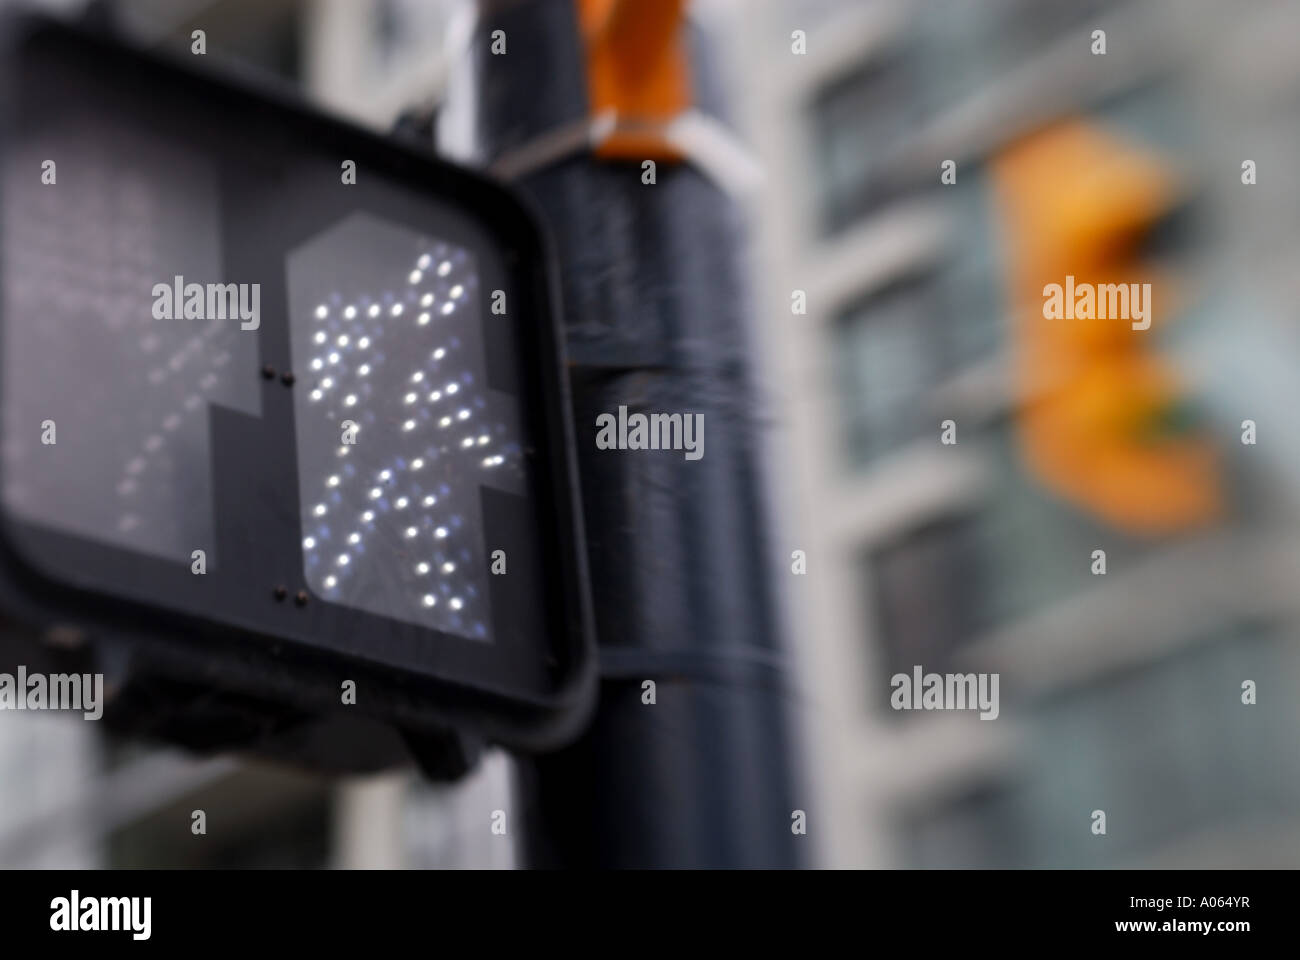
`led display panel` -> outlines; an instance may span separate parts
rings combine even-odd
[[[233,85],[76,29],[31,16],[8,19],[0,36],[0,545],[0,601],[30,620],[74,619],[130,638],[197,673],[228,663],[242,685],[283,696],[300,676],[313,703],[344,679],[364,678],[379,706],[408,723],[471,723],[503,741],[531,741],[580,712],[591,691],[591,639],[562,353],[544,242],[530,215],[511,193],[464,170],[318,115],[273,94]]]

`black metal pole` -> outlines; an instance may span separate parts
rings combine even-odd
[[[721,189],[689,163],[658,163],[656,184],[644,184],[640,162],[610,163],[581,150],[522,174],[516,182],[542,208],[560,261],[602,676],[600,702],[588,734],[559,754],[520,763],[529,863],[538,866],[663,867],[798,866],[803,839],[792,831],[792,812],[807,805],[797,798],[792,773],[786,680],[772,586],[776,572],[789,567],[767,540],[746,307],[739,265],[742,233],[737,209]],[[488,160],[500,158],[588,116],[584,55],[573,0],[483,3],[476,47],[479,144]],[[601,450],[596,446],[597,416],[630,412],[703,414],[703,457],[690,461],[681,450]],[[715,116],[719,107],[705,39],[691,32],[695,104]],[[505,54],[490,51],[496,30],[504,31]],[[655,681],[655,703],[646,704],[646,680]]]

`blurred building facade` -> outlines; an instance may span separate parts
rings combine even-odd
[[[1277,434],[1269,452],[1239,442],[1246,418],[1286,433],[1296,357],[1295,240],[1267,208],[1296,210],[1295,186],[1273,182],[1267,192],[1242,184],[1242,159],[1265,156],[1278,171],[1294,164],[1297,73],[1272,37],[1296,30],[1295,5],[1265,2],[1224,9],[1197,3],[881,2],[728,4],[743,125],[768,171],[752,209],[761,237],[756,257],[782,493],[787,552],[806,551],[807,575],[791,577],[792,637],[803,669],[804,711],[821,828],[809,831],[823,863],[838,866],[1284,866],[1300,860],[1300,771],[1293,747],[1297,674],[1295,460]],[[1029,346],[1007,263],[1015,244],[996,173],[1022,143],[1054,134],[1065,121],[1166,159],[1180,200],[1151,224],[1133,254],[1176,272],[1156,349],[1182,380],[1172,405],[1189,408],[1219,467],[1215,519],[1151,532],[1114,519],[1126,505],[1101,502],[1102,476],[1074,498],[1037,474],[1019,424],[1042,403],[1016,371]],[[1000,673],[1001,716],[891,711],[890,677],[913,670]],[[1152,521],[1198,477],[1134,444],[1152,486],[1145,502],[1130,484],[1131,514]],[[1067,209],[1091,176],[1053,170],[1035,210]],[[1121,192],[1101,193],[1083,216],[1126,223],[1134,205]],[[1101,398],[1127,417],[1147,389],[1126,373]],[[1258,703],[1242,703],[1244,681],[1258,685]],[[1106,835],[1094,834],[1095,810],[1106,812]],[[955,184],[940,180],[946,160],[955,161]],[[945,420],[954,423],[957,443],[942,443]],[[1106,575],[1095,574],[1096,549],[1106,551]],[[1106,54],[1094,53],[1097,29],[1106,32]]]

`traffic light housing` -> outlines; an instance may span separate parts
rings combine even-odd
[[[1178,202],[1177,182],[1163,159],[1084,120],[1066,120],[1036,131],[1011,144],[993,162],[993,177],[1005,235],[1006,276],[1014,329],[1014,389],[1020,449],[1028,467],[1051,491],[1116,528],[1140,535],[1161,535],[1206,524],[1218,516],[1221,501],[1217,449],[1191,418],[1183,384],[1156,349],[1156,336],[1173,314],[1177,288],[1157,266],[1142,260],[1143,238]],[[1068,308],[1075,288],[1102,291],[1133,284],[1149,284],[1145,317],[1139,322],[1091,310],[1091,316],[1048,317],[1043,309],[1052,285],[1065,286]]]
[[[658,0],[652,4],[630,0],[576,0],[586,59],[589,108],[594,121],[607,121],[612,125],[607,135],[594,144],[594,154],[602,158],[640,161],[650,158],[681,161],[684,153],[667,139],[667,127],[693,104],[686,46],[685,0]]]
[[[546,242],[530,211],[510,190],[416,150],[312,112],[284,96],[211,76],[83,29],[21,14],[0,27],[0,605],[37,635],[77,635],[127,652],[132,664],[195,689],[239,698],[243,711],[331,716],[356,712],[415,735],[456,732],[526,750],[553,747],[579,732],[594,693],[593,641],[559,317]]]

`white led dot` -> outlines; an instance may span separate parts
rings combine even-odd
[[[461,599],[457,597],[453,597],[449,602],[449,604],[453,610],[459,610],[463,607],[463,603]]]
[[[348,542],[354,545],[359,543],[361,539],[361,534],[354,532],[348,536]]]
[[[361,336],[358,341],[358,348],[365,349],[369,348],[371,342],[369,337],[365,336]]]
[[[417,322],[420,326],[427,325],[430,321],[431,318],[429,312],[422,312],[419,316]]]
[[[337,475],[331,475],[327,481],[327,485],[331,487],[337,487],[340,482],[340,477]]]
[[[446,391],[449,395],[453,395],[458,392],[459,388],[458,384],[454,383],[447,384]]]
[[[349,394],[344,400],[344,404],[349,407],[354,406],[357,401],[356,395]]]
[[[461,444],[462,448],[468,448],[473,446],[474,441],[472,437],[467,437],[462,440]]]
[[[325,343],[326,339],[326,334],[322,331],[315,333],[314,340],[317,344],[321,344]]]
[[[400,304],[394,304],[391,309],[391,316],[400,316],[403,311],[403,305],[399,303]]]
[[[427,507],[433,506],[437,502],[435,495],[426,495],[423,501],[423,505]]]
[[[403,430],[408,432],[415,429],[416,425],[416,421],[412,420],[406,420],[403,425]]]
[[[463,294],[463,285],[457,284],[451,288],[450,293],[451,297],[458,298]]]
[[[324,377],[321,382],[321,386],[325,389],[330,389],[334,385],[334,381],[329,377]]]
[[[441,360],[445,356],[446,352],[445,348],[440,347],[433,352],[433,358],[436,360]]]
[[[363,521],[368,523],[372,521],[374,517],[373,511],[367,511],[362,514]]]
[[[428,398],[430,402],[435,402],[441,399],[441,391],[433,391],[429,394]]]
[[[424,606],[429,607],[433,607],[436,603],[436,598],[430,594],[426,594],[423,598],[423,602]]]
[[[451,302],[447,302],[442,306],[441,310],[442,314],[447,315],[451,313],[454,309],[454,304]]]
[[[314,538],[309,536],[303,539],[303,548],[309,550],[314,549],[316,542]]]
[[[467,409],[461,409],[457,415],[458,419],[463,420],[467,419],[470,415],[470,411]]]
[[[452,421],[451,416],[444,416],[439,422],[440,427],[444,428],[450,425]]]
[[[409,503],[408,498],[404,497],[400,497],[396,500],[395,505],[397,509],[405,509]]]
[[[344,313],[345,318],[350,319],[355,318],[357,312],[355,306],[350,305],[345,308]]]
[[[319,358],[314,358],[311,362],[310,366],[312,370],[318,370],[322,369],[323,365],[323,361]]]
[[[370,490],[370,495],[371,499],[379,499],[382,495],[382,490],[377,487]]]
[[[409,538],[413,538],[417,536],[418,532],[417,528],[413,526],[406,528],[405,535]]]
[[[362,364],[358,369],[359,375],[363,376],[367,376],[370,372],[370,368],[369,364]]]
[[[444,539],[447,535],[447,531],[445,527],[441,527],[436,528],[434,532],[436,538],[440,539]]]
[[[413,270],[409,275],[408,279],[411,284],[417,284],[423,279],[423,274],[418,270]]]
[[[488,435],[480,435],[477,442],[480,446],[485,445],[489,442],[490,439]]]
[[[348,345],[349,341],[349,337],[345,334],[338,336],[337,341],[338,346],[344,347]]]
[[[340,359],[340,355],[336,352],[332,352],[328,357],[329,363],[334,364],[338,363]]]
[[[324,516],[327,512],[327,507],[323,504],[318,504],[314,509],[314,514],[319,517],[320,516]]]
[[[412,392],[405,395],[404,402],[409,405],[413,404],[417,401],[418,397],[416,393]]]
[[[324,319],[328,314],[328,309],[326,305],[321,305],[316,308],[315,314],[318,319]]]
[[[437,271],[438,275],[445,277],[451,271],[451,265],[450,261],[444,261],[439,264]]]
[[[380,312],[380,308],[378,304],[373,304],[369,307],[367,312],[369,316],[373,318],[378,316]]]
[[[337,578],[333,575],[329,575],[324,580],[324,586],[328,589],[333,589],[337,583]]]
[[[311,400],[318,401],[322,399],[323,395],[322,391],[319,389],[314,389],[310,395]]]
[[[424,270],[428,268],[431,262],[431,257],[427,253],[420,256],[417,262],[417,265],[420,270]]]
[[[379,474],[379,476],[382,481],[387,481],[391,478],[392,474],[390,470],[386,469]]]
[[[411,470],[420,470],[424,466],[424,462],[422,458],[417,458],[412,461],[411,466]]]
[[[434,297],[433,293],[425,293],[420,301],[421,306],[426,307],[431,306],[434,301]]]
[[[422,381],[424,377],[423,371],[417,371],[411,376],[412,382],[418,383]]]
[[[428,563],[424,562],[421,562],[416,565],[416,572],[420,575],[426,575],[429,571],[430,568]]]
[[[350,556],[346,554],[342,554],[338,557],[337,562],[339,566],[347,566],[350,561]]]
[[[449,574],[455,571],[455,564],[449,561],[443,564],[441,569],[443,573]]]

